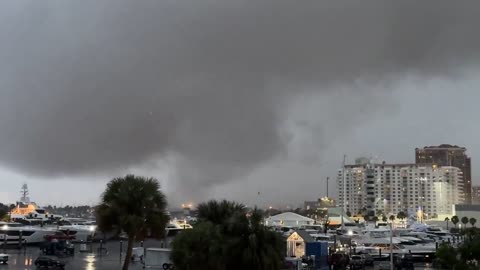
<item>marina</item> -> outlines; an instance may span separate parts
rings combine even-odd
[[[104,269],[109,270],[117,270],[121,268],[126,252],[126,244],[122,244],[118,241],[102,244],[102,248],[100,251],[100,243],[95,243],[88,246],[86,252],[81,252],[81,244],[75,244],[75,252],[72,256],[62,257],[57,259],[65,262],[65,269],[78,270],[100,270]],[[35,265],[35,260],[42,255],[38,247],[29,246],[24,249],[10,249],[6,251],[9,256],[8,264],[0,264],[0,269],[29,270],[38,269]],[[139,261],[135,261],[131,263],[131,269],[137,270],[142,269],[144,265]],[[153,241],[145,241],[145,247],[156,246],[160,243]],[[0,249],[0,253],[5,252],[4,250]],[[137,243],[139,247],[141,243]]]
[[[125,252],[125,248],[121,256],[120,251],[120,243],[117,241],[112,241],[103,246],[109,251],[106,253],[99,253],[100,244],[96,243],[86,252],[77,251],[74,256],[62,258],[60,259],[66,262],[65,269],[78,270],[117,270],[121,268]],[[0,269],[23,270],[32,270],[37,269],[34,264],[35,259],[40,255],[38,248],[34,247],[29,247],[24,250],[6,250],[9,257],[8,265],[4,265],[0,264]],[[415,263],[415,269],[435,270],[430,263]],[[131,262],[130,269],[137,270],[144,269],[143,264],[139,261]],[[146,248],[151,247],[159,246],[161,242],[155,241],[146,241],[144,244]],[[366,269],[370,269],[374,270],[379,268],[380,263],[376,262],[374,267],[367,266]],[[78,251],[81,244],[75,244]],[[151,269],[163,269],[160,265],[159,267]],[[140,247],[140,242],[135,245]]]
[[[480,270],[480,189],[478,107],[480,96],[480,1],[276,1],[141,1],[116,0],[94,1],[27,1],[0,2],[0,128],[0,270],[56,269],[61,270],[133,270],[143,269],[190,270]]]
[[[460,236],[449,232],[438,226],[415,221],[391,223],[381,221],[375,222],[358,222],[345,215],[340,207],[328,207],[324,217],[317,220],[296,213],[288,212],[263,217],[263,224],[283,237],[286,244],[286,259],[284,269],[327,269],[331,267],[338,269],[351,269],[362,268],[381,269],[392,261],[406,269],[434,269],[436,253],[441,244],[447,244],[453,247],[458,246],[463,241]],[[0,257],[7,263],[1,264],[0,268],[17,269],[35,269],[44,261],[61,265],[65,269],[120,269],[127,255],[127,235],[102,234],[98,231],[95,218],[70,218],[50,213],[29,200],[27,185],[22,185],[22,197],[10,214],[10,221],[0,221],[0,247],[2,251]],[[131,260],[131,269],[156,268],[170,267],[170,250],[173,239],[185,230],[192,230],[197,219],[192,214],[189,207],[169,218],[162,241],[148,239],[134,244]]]

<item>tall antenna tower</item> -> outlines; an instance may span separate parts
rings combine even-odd
[[[346,188],[346,178],[345,174],[346,160],[346,155],[344,155],[343,158],[342,174],[343,186],[343,200],[344,198],[343,207],[343,211],[345,212],[347,211],[347,207]]]
[[[21,202],[26,204],[30,203],[29,193],[28,189],[28,185],[25,183],[24,183],[21,188],[21,200],[20,200]]]

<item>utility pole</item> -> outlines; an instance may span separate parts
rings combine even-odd
[[[344,230],[344,216],[347,211],[347,207],[346,205],[347,201],[346,194],[346,178],[345,174],[346,160],[346,156],[344,153],[343,160],[343,166],[342,170],[343,180],[343,187],[344,199],[342,212],[341,219],[342,226],[342,230]]]
[[[391,221],[390,224],[390,269],[393,270],[394,270],[393,255],[393,221]]]
[[[346,204],[347,200],[346,195],[346,179],[345,172],[346,160],[346,156],[344,153],[343,160],[342,174],[343,180],[343,196],[344,201],[343,204],[343,211],[346,212]]]

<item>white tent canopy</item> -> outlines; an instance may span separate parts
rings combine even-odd
[[[272,216],[266,219],[266,225],[273,226],[275,225],[293,227],[298,227],[302,225],[307,225],[314,224],[314,220],[310,218],[302,216],[298,214],[291,212],[285,212],[274,216]]]
[[[344,223],[354,223],[354,220],[345,215],[342,208],[338,207],[334,207],[332,208],[328,208],[328,218],[331,225],[336,225]]]

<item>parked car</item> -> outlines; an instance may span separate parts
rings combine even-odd
[[[365,261],[363,256],[359,255],[352,255],[350,258],[350,268],[351,270],[358,269],[364,269],[365,267]]]
[[[9,255],[8,254],[4,254],[0,253],[0,263],[3,264],[7,264],[8,262]]]
[[[38,268],[61,269],[64,269],[65,265],[65,262],[61,261],[54,257],[40,256],[42,257],[39,257],[35,260],[34,265]]]

